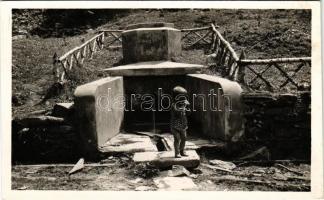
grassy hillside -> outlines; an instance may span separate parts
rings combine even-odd
[[[55,52],[60,55],[76,46],[81,44],[84,40],[94,35],[96,31],[107,28],[112,29],[122,29],[126,26],[133,23],[161,21],[174,23],[176,28],[186,28],[206,26],[213,22],[220,26],[220,30],[238,53],[242,50],[246,50],[248,58],[298,57],[299,56],[311,56],[311,12],[306,10],[227,10],[122,10],[118,12],[110,10],[97,10],[87,11],[80,19],[80,15],[69,16],[69,23],[64,24],[64,19],[63,11],[53,10],[54,14],[62,17],[53,17],[54,15],[35,17],[28,16],[24,23],[20,20],[22,15],[26,16],[27,11],[14,13],[13,30],[25,29],[30,33],[26,39],[12,40],[12,68],[13,116],[19,116],[27,112],[40,109],[49,108],[56,102],[72,101],[73,91],[77,85],[105,76],[97,70],[110,67],[119,62],[122,58],[121,51],[105,49],[94,56],[93,60],[86,63],[81,76],[77,77],[60,97],[52,99],[43,105],[33,106],[39,101],[53,82],[52,67],[52,57]],[[203,49],[184,51],[178,61],[193,63],[204,63],[205,57]],[[27,26],[37,19],[38,26]],[[74,28],[73,24],[83,19],[85,23],[76,23]],[[47,12],[37,12],[38,16]],[[61,27],[56,30],[54,25]]]

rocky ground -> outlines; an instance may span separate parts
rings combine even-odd
[[[235,168],[227,171],[215,169],[215,165],[211,165],[211,158],[202,157],[200,166],[197,168],[174,173],[170,175],[170,171],[176,171],[171,169],[167,170],[159,170],[155,168],[144,165],[135,165],[130,156],[122,155],[108,157],[99,163],[87,163],[82,170],[71,175],[67,173],[73,168],[73,164],[34,165],[19,165],[13,166],[12,173],[12,189],[19,190],[110,190],[114,191],[137,190],[135,191],[175,190],[178,186],[168,183],[169,188],[159,186],[156,182],[160,179],[167,177],[174,177],[183,181],[189,179],[194,183],[183,190],[215,191],[310,191],[310,165],[306,164],[296,164],[286,161],[279,162],[275,164],[270,162],[257,163],[249,162],[241,162],[237,163]]]
[[[311,52],[310,31],[310,12],[303,10],[188,10],[135,10],[131,11],[124,11],[108,17],[102,13],[98,14],[91,11],[81,14],[90,17],[85,24],[79,24],[75,27],[71,26],[72,22],[64,24],[59,17],[55,18],[58,22],[49,19],[40,15],[45,11],[15,13],[13,21],[13,33],[14,37],[12,43],[12,118],[22,118],[32,111],[42,110],[46,113],[50,113],[56,102],[73,102],[73,93],[76,86],[106,76],[98,70],[116,65],[122,60],[121,49],[110,49],[106,48],[96,54],[93,59],[87,62],[82,70],[76,70],[75,75],[63,91],[53,88],[52,58],[55,52],[60,56],[94,35],[96,31],[103,29],[122,29],[128,24],[151,21],[163,21],[175,23],[175,28],[186,28],[206,26],[213,22],[220,26],[220,30],[238,53],[245,49],[248,58],[261,58],[310,56]],[[155,190],[159,189],[154,182],[154,178],[164,176],[162,171],[144,167],[136,167],[130,160],[131,156],[105,156],[104,166],[87,166],[78,173],[68,176],[67,173],[79,159],[79,155],[72,155],[69,159],[68,165],[38,166],[26,166],[26,161],[16,161],[12,168],[12,189],[19,189],[102,190],[146,190]],[[308,162],[287,162],[283,161],[283,165],[297,172],[292,172],[270,162],[261,163],[245,162],[234,163],[238,166],[229,172],[216,170],[209,166],[212,159],[224,159],[221,157],[206,157],[204,151],[200,151],[201,160],[204,165],[200,165],[197,170],[190,170],[190,177],[197,186],[194,190],[251,190],[308,191],[310,187],[310,166]],[[184,50],[177,61],[204,64],[206,56],[204,49],[199,49]],[[40,147],[51,145],[51,141],[42,142],[46,135],[42,129],[33,129],[27,131],[25,135],[18,137],[27,138],[26,141],[40,141]],[[54,90],[54,95],[42,104],[38,104],[51,89]],[[42,164],[42,159],[36,161],[32,164]],[[68,142],[67,146],[73,148],[75,144]],[[148,172],[148,177],[142,177]],[[34,154],[32,148],[29,153]],[[32,20],[36,23],[28,23]],[[139,189],[138,186],[146,186]]]
[[[35,129],[31,129],[28,135],[28,131],[20,137],[38,137],[33,139],[23,138],[26,143],[14,146],[14,151],[25,150],[20,156],[12,166],[12,189],[17,190],[107,190],[120,191],[129,190],[144,191],[167,190],[220,191],[310,191],[310,163],[306,160],[297,160],[293,158],[286,160],[271,160],[271,153],[268,148],[262,147],[251,153],[243,154],[237,153],[228,157],[224,150],[222,144],[208,140],[193,138],[190,133],[185,149],[195,148],[200,158],[200,165],[196,168],[187,168],[177,165],[171,167],[163,168],[158,164],[138,163],[131,152],[130,138],[125,141],[116,140],[117,143],[112,142],[110,151],[118,150],[122,152],[108,152],[103,154],[95,161],[79,159],[83,156],[79,151],[72,134],[67,132],[63,135],[54,131],[50,133]],[[155,138],[148,141],[151,145],[156,145],[159,152],[163,153]],[[44,134],[32,134],[38,131]],[[176,161],[159,161],[163,163]],[[166,133],[159,136],[167,137]]]

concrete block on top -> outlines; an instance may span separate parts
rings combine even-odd
[[[127,30],[122,33],[123,58],[126,63],[131,63],[145,61],[172,60],[171,58],[181,55],[181,31],[177,29],[163,25],[162,27],[158,25],[154,24],[144,24],[140,25],[134,25],[129,27],[134,27],[137,29]],[[142,28],[136,28],[140,26]]]
[[[177,75],[194,74],[201,73],[202,70],[207,67],[198,64],[176,63],[178,62],[163,61],[151,61],[149,62],[141,62],[132,64],[124,65],[106,69],[104,71],[108,73],[109,75],[114,76],[158,76]]]
[[[165,27],[174,28],[174,24],[173,23],[159,22],[150,22],[148,23],[142,23],[132,24],[127,26],[126,29],[127,30],[142,28],[154,28]]]

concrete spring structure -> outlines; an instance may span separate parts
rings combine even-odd
[[[169,129],[169,110],[155,111],[145,111],[141,110],[137,101],[130,101],[127,97],[133,94],[143,95],[150,94],[156,97],[158,90],[162,89],[164,94],[171,94],[172,88],[178,85],[185,87],[188,91],[189,102],[196,108],[189,118],[189,129],[194,129],[198,135],[219,140],[225,142],[232,142],[239,141],[244,132],[241,98],[242,89],[238,83],[222,78],[201,73],[207,67],[200,65],[170,62],[171,58],[181,54],[181,32],[173,28],[173,24],[167,23],[155,23],[151,24],[141,24],[128,26],[133,29],[122,32],[123,44],[123,57],[128,65],[114,67],[106,70],[110,76],[78,87],[75,92],[75,104],[77,116],[77,126],[86,156],[91,157],[100,151],[107,141],[124,131],[141,130],[150,131],[154,122],[154,128]],[[117,101],[116,97],[127,105],[133,106],[132,112],[124,107],[106,107],[109,103]],[[213,91],[218,95],[217,100],[218,109],[204,109],[214,107],[208,99],[211,95],[209,91]],[[205,96],[206,102],[192,100],[196,95]]]

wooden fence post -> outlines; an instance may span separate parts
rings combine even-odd
[[[53,56],[53,74],[54,82],[58,82],[60,78],[60,72],[59,67],[61,66],[58,66],[59,60],[57,53],[55,52]]]
[[[235,78],[236,81],[242,84],[245,84],[244,75],[245,77],[245,64],[242,64],[241,60],[245,59],[246,57],[245,51],[243,50],[242,50],[239,60],[237,63],[239,65],[238,67],[238,71]]]
[[[215,47],[216,39],[216,34],[214,31],[212,34],[212,39],[209,50],[212,54]]]

